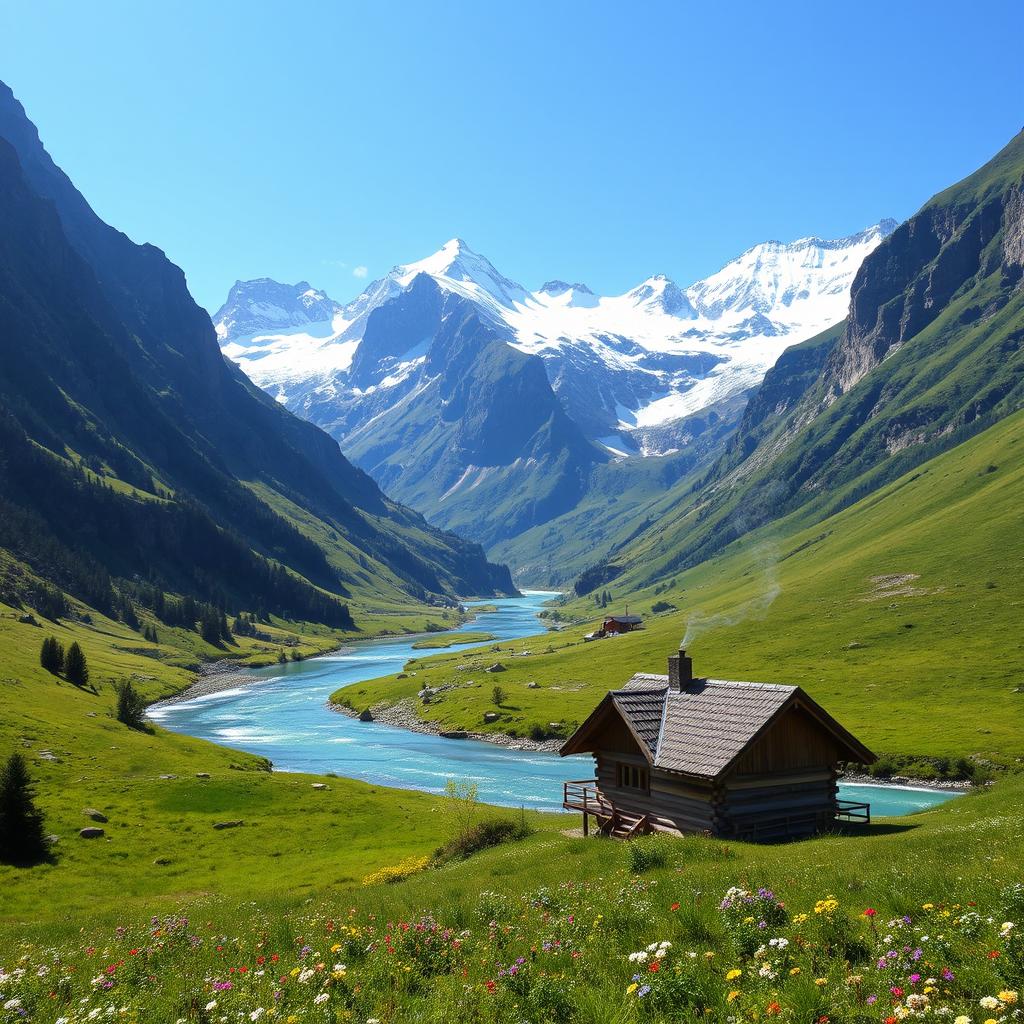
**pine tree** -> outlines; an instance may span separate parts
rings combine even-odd
[[[89,672],[86,657],[77,641],[71,644],[67,651],[65,658],[65,673],[68,681],[79,687],[85,687],[89,681]]]
[[[40,663],[43,668],[56,675],[64,670],[65,656],[63,647],[55,637],[49,637],[43,641],[40,654]]]
[[[42,815],[34,804],[32,787],[23,755],[14,752],[0,770],[0,862],[22,866],[26,866],[47,860],[49,853]]]
[[[130,681],[124,681],[116,686],[117,698],[116,716],[119,721],[133,729],[142,730],[146,728],[145,717],[145,700],[132,685]]]

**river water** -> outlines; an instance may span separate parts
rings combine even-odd
[[[270,758],[277,770],[336,774],[380,785],[442,793],[448,780],[476,783],[480,801],[539,810],[561,810],[562,782],[593,777],[593,762],[589,756],[561,758],[554,754],[518,751],[472,740],[450,740],[375,723],[363,723],[325,707],[330,694],[341,687],[401,671],[408,659],[431,653],[412,649],[419,636],[357,641],[337,653],[252,671],[255,684],[150,709],[149,716],[165,728]],[[537,615],[552,592],[526,591],[522,598],[467,603],[496,606],[498,611],[481,613],[458,632],[480,632],[504,641],[537,634],[544,629]],[[841,784],[842,798],[870,801],[873,814],[904,814],[931,806],[955,794],[925,790]],[[460,650],[495,642],[491,640],[460,646]]]

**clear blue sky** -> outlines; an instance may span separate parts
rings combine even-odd
[[[185,269],[197,300],[215,310],[236,278],[308,279],[343,300],[360,291],[359,267],[371,277],[428,254],[456,234],[528,287],[557,276],[616,293],[659,271],[688,284],[761,239],[847,234],[886,216],[907,217],[933,193],[982,164],[1024,124],[1024,3],[1010,2],[707,3],[535,3],[403,2],[321,3],[135,2],[59,3],[23,0],[0,7],[0,75],[23,101],[49,149],[102,216],[138,240],[153,241]]]

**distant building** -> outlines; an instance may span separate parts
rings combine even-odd
[[[837,767],[840,762],[873,763],[875,756],[798,686],[693,678],[691,660],[682,649],[669,659],[669,675],[635,674],[622,689],[610,692],[561,749],[561,755],[593,753],[597,778],[565,784],[564,807],[583,811],[585,833],[592,817],[602,832],[622,837],[649,831],[694,832],[749,839],[802,837],[832,827],[838,818],[870,820],[869,806],[839,801],[837,793]]]
[[[643,621],[640,615],[635,615],[623,614],[625,615],[610,616],[605,619],[601,628],[605,634],[617,634],[631,632],[643,628]]]

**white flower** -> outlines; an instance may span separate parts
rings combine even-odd
[[[979,1000],[979,1004],[982,1008],[992,1010],[1000,1008],[1001,1004],[997,998],[990,996],[984,996]]]
[[[318,1005],[322,1004],[329,999],[329,994],[326,992],[321,992],[314,998],[313,1002]]]
[[[1001,938],[1005,938],[1009,936],[1012,930],[1015,926],[1013,922],[1006,921],[1002,923],[999,933]]]
[[[251,1012],[249,1016],[250,1021],[257,1021],[264,1015],[265,1011],[263,1007],[259,1007]]]
[[[783,937],[779,937],[769,940],[768,945],[777,949],[785,949],[789,944],[789,940]]]
[[[218,1005],[216,1000],[211,1000],[206,1004],[205,1009],[208,1012],[214,1010]]]
[[[21,1005],[21,1000],[18,998],[11,998],[4,1003],[3,1006],[5,1010],[17,1010]]]
[[[960,1015],[954,1019],[954,1024],[972,1024],[971,1018],[966,1015]]]

